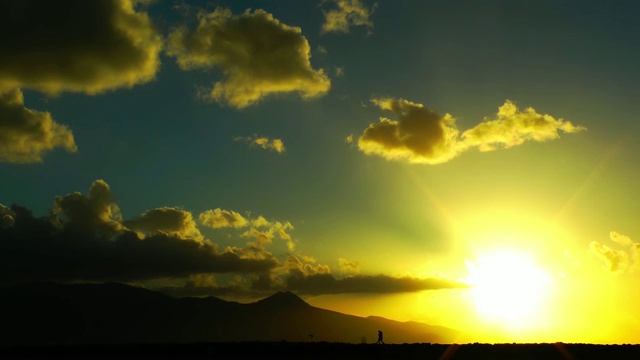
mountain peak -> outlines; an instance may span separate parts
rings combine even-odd
[[[301,298],[290,291],[281,291],[272,295],[257,302],[257,304],[260,304],[264,306],[275,306],[290,307],[311,306],[303,300]]]

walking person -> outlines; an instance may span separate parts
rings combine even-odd
[[[378,330],[378,339],[377,344],[384,344],[383,337],[383,332],[380,330]]]

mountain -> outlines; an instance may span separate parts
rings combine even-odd
[[[84,344],[168,343],[225,342],[258,341],[268,342],[277,341],[302,342],[316,341],[354,343],[376,342],[378,329],[383,330],[385,343],[452,343],[456,332],[451,329],[414,322],[400,322],[378,317],[358,317],[312,306],[291,292],[280,292],[254,303],[245,304],[212,297],[202,298],[175,298],[149,290],[117,283],[85,284],[30,283],[1,288],[0,295],[3,305],[0,310],[5,335],[0,338],[0,345]]]

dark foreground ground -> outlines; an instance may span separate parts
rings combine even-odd
[[[91,358],[112,359],[268,359],[272,358],[287,359],[387,359],[455,359],[459,360],[474,359],[543,359],[547,360],[560,359],[578,360],[583,359],[640,359],[640,345],[603,345],[581,344],[443,344],[354,344],[315,342],[311,343],[270,342],[239,342],[233,343],[161,344],[95,345],[16,347],[0,347],[0,359],[84,359]]]

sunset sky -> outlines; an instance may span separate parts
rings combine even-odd
[[[0,284],[34,280],[81,282],[121,281],[178,296],[212,296],[247,302],[283,290],[291,290],[313,305],[360,316],[377,315],[404,321],[412,320],[459,329],[461,342],[553,342],[640,343],[640,161],[640,75],[639,6],[636,1],[510,0],[471,1],[363,0],[272,1],[72,0],[44,1],[2,0],[0,12]]]

